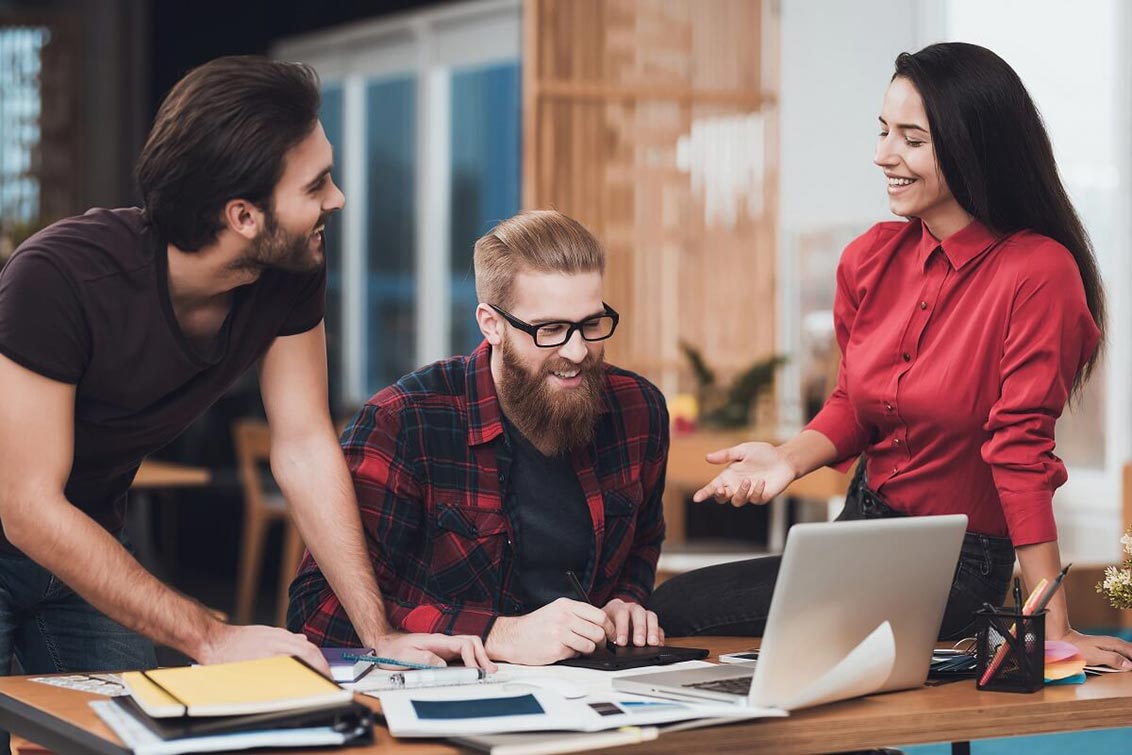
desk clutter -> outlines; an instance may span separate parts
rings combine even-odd
[[[640,668],[612,671],[557,665],[538,668],[501,663],[493,682],[476,687],[464,686],[379,691],[366,693],[380,699],[384,718],[392,735],[405,738],[450,737],[463,746],[505,753],[504,745],[514,745],[518,752],[538,752],[541,738],[533,733],[548,732],[547,739],[562,739],[562,732],[576,732],[569,739],[583,749],[655,738],[659,727],[672,724],[707,725],[721,722],[788,715],[781,710],[673,700],[619,692],[613,688],[613,679],[650,670]],[[687,661],[650,669],[697,669],[713,665],[702,661]],[[497,735],[519,734],[531,736],[499,739]],[[582,736],[602,732],[602,737]],[[555,749],[559,753],[573,750]]]
[[[1018,578],[1014,583],[1014,607],[998,608],[988,605],[976,613],[977,687],[981,690],[1016,692],[1034,692],[1048,684],[1085,683],[1085,661],[1072,644],[1063,642],[1046,642],[1045,637],[1046,606],[1059,588],[1072,564],[1067,564],[1052,581],[1040,580],[1024,603],[1021,599],[1021,587]]]
[[[1045,640],[1043,649],[1042,676],[1043,685],[1068,684],[1084,684],[1087,674],[1113,673],[1115,669],[1085,666],[1085,660],[1076,647],[1068,642]],[[929,685],[979,677],[977,655],[973,646],[970,650],[941,650],[934,653],[929,673]]]
[[[1042,695],[990,695],[977,693],[972,679],[940,689],[928,687],[815,709],[795,720],[782,712],[746,723],[737,718],[695,718],[696,710],[682,700],[638,698],[638,703],[614,690],[617,680],[640,674],[657,675],[662,669],[637,669],[621,674],[561,666],[543,667],[506,666],[477,685],[376,691],[377,699],[400,695],[410,700],[456,702],[467,711],[464,703],[505,698],[535,699],[543,709],[530,714],[544,720],[560,697],[569,708],[583,704],[592,714],[622,724],[602,731],[535,731],[494,734],[465,731],[437,735],[455,746],[503,755],[569,752],[660,739],[661,749],[671,751],[733,753],[778,752],[782,743],[793,743],[792,752],[811,751],[797,746],[799,742],[815,742],[814,731],[821,731],[823,751],[873,747],[907,737],[919,741],[976,739],[992,729],[1004,736],[1096,728],[1099,721],[1112,720],[1115,727],[1132,715],[1132,674],[1113,671],[1090,681],[1087,688],[1051,687]],[[212,717],[151,718],[92,690],[33,682],[32,676],[0,679],[0,710],[8,716],[15,734],[28,737],[55,752],[91,752],[91,736],[106,744],[106,751],[125,749],[147,755],[236,750],[261,746],[277,751],[309,744],[328,750],[333,744],[364,744],[354,752],[385,752],[394,741],[369,718],[377,703],[362,696],[354,686],[355,720],[344,710],[337,721],[311,722],[292,715],[290,729],[270,718],[248,719],[249,729],[204,732]],[[748,664],[753,654],[743,638],[700,638],[720,658]],[[689,675],[719,669],[702,661],[664,667]],[[434,745],[409,739],[392,749],[435,751]],[[451,707],[421,705],[423,716],[451,715]],[[1049,664],[1067,661],[1066,649],[1050,645]],[[169,728],[177,723],[197,727],[178,739]],[[425,718],[430,723],[456,727],[457,719]],[[239,717],[215,718],[216,723],[234,727]],[[376,667],[362,681],[389,672]],[[843,726],[848,713],[859,725]],[[971,717],[972,705],[979,707],[981,716]],[[375,744],[367,747],[372,726]]]
[[[130,694],[90,703],[97,716],[137,755],[155,755],[247,749],[254,747],[301,747],[342,745],[372,741],[374,714],[370,708],[354,701],[352,694],[295,657],[279,656],[265,659],[222,664],[168,668],[122,673],[122,681]]]

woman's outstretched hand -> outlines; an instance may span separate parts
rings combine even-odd
[[[698,503],[713,497],[718,503],[728,502],[737,507],[750,503],[764,504],[780,494],[797,476],[795,468],[787,459],[778,446],[763,442],[745,442],[735,446],[710,453],[705,457],[708,462],[727,466],[705,486],[694,493],[693,500]]]

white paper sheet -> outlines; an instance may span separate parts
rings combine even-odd
[[[398,737],[420,737],[558,730],[573,731],[597,731],[628,726],[652,725],[705,718],[722,718],[733,720],[786,715],[785,711],[765,709],[743,708],[727,704],[694,704],[609,692],[577,699],[568,699],[553,691],[542,689],[504,690],[505,684],[475,689],[455,688],[380,693],[382,710],[391,733]],[[490,698],[527,699],[528,695],[536,701],[543,712],[518,715],[495,715],[479,717],[457,717],[437,719],[419,718],[413,701],[444,700],[482,700]]]
[[[669,665],[642,667],[611,672],[606,671],[567,666],[525,666],[513,664],[499,664],[500,672],[508,677],[507,689],[512,692],[525,688],[548,689],[569,698],[591,695],[607,695],[613,692],[612,680],[617,677],[654,671],[675,671],[707,667],[714,664],[703,661],[685,661]]]
[[[123,742],[136,755],[179,755],[183,753],[224,752],[266,747],[279,748],[306,747],[345,744],[345,735],[329,726],[204,736],[165,741],[114,703],[107,701],[90,702],[91,707],[99,717]]]
[[[895,638],[890,623],[885,621],[874,630],[840,662],[805,688],[797,695],[781,707],[789,711],[870,694],[880,689],[890,676],[896,660]]]

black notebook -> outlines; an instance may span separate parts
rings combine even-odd
[[[154,719],[146,714],[130,696],[112,697],[112,702],[120,707],[158,736],[167,741],[212,735],[231,734],[242,732],[317,727],[330,727],[343,734],[348,744],[364,744],[372,741],[375,713],[368,707],[355,701],[313,708],[233,716],[197,717],[185,717]]]

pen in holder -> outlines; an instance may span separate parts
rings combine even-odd
[[[1013,610],[1003,608],[994,610],[982,609],[976,613],[977,657],[977,688],[981,690],[1016,692],[1033,692],[1044,687],[1044,666],[1045,610],[1028,615],[1022,615]]]

